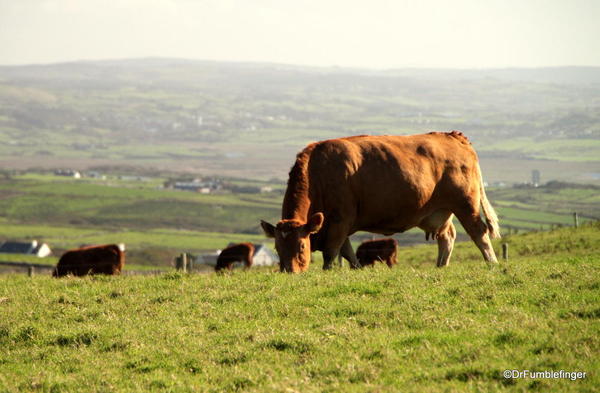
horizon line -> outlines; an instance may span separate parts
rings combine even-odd
[[[600,65],[576,65],[572,64],[558,65],[532,66],[499,66],[485,67],[467,66],[463,67],[441,66],[417,66],[413,65],[386,67],[376,67],[341,65],[317,65],[288,63],[271,61],[241,60],[226,60],[204,59],[179,57],[159,56],[141,56],[137,57],[82,59],[65,60],[50,62],[40,62],[9,64],[0,64],[1,68],[18,67],[53,66],[60,65],[133,61],[154,60],[179,61],[186,62],[209,63],[223,63],[227,64],[279,66],[300,68],[353,70],[362,71],[387,72],[401,70],[441,70],[468,71],[514,70],[558,69],[567,68],[600,68]]]

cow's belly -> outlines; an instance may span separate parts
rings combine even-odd
[[[364,209],[362,214],[358,217],[354,226],[356,231],[365,231],[387,235],[400,232],[403,232],[419,225],[420,221],[430,213],[426,211],[421,207],[413,205],[409,206],[401,206],[397,205],[393,208],[383,209],[382,208]]]

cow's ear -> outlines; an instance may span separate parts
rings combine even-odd
[[[274,238],[275,236],[275,227],[271,224],[262,220],[261,221],[261,226],[265,234],[268,238]]]
[[[319,212],[312,215],[308,220],[304,227],[304,231],[308,234],[313,234],[318,232],[321,228],[323,224],[324,220],[324,216],[323,214]]]

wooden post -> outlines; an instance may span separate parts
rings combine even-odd
[[[177,271],[181,271],[186,272],[187,268],[186,264],[187,262],[185,255],[186,254],[181,254],[180,256],[176,257],[175,262],[175,266]]]
[[[192,273],[194,263],[194,259],[192,256],[192,255],[186,253],[187,259],[187,271],[188,273]]]
[[[184,273],[188,272],[188,260],[187,255],[186,253],[182,253],[181,256],[183,263],[183,271]]]
[[[508,244],[506,243],[502,243],[502,256],[503,260],[507,261],[508,259]]]
[[[578,216],[577,212],[574,212],[573,215],[574,223],[574,227],[577,228],[578,228]]]
[[[33,277],[34,275],[34,267],[32,265],[28,265],[28,275],[29,277]]]

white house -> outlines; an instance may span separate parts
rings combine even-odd
[[[277,255],[273,251],[264,244],[255,244],[255,250],[253,258],[253,266],[274,266],[279,263],[279,259]]]
[[[20,254],[35,255],[38,257],[46,257],[52,254],[52,251],[46,243],[39,243],[35,240],[28,242],[12,242],[8,241],[6,242],[0,243],[0,253]]]
[[[67,170],[58,170],[54,171],[54,173],[57,177],[58,176],[72,177],[76,179],[81,179],[82,176],[80,172],[75,170],[69,169]]]

